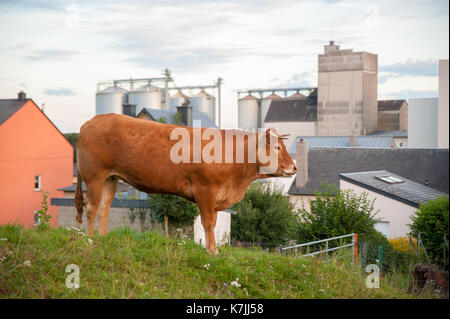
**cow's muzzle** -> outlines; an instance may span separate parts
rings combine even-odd
[[[282,176],[287,177],[289,177],[296,174],[297,173],[297,169],[296,166],[293,166],[292,169],[283,169],[282,172]]]

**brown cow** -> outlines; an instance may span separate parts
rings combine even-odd
[[[246,151],[251,137],[264,139],[264,144],[256,144],[267,154],[273,150],[278,159],[278,165],[272,174],[261,173],[260,167],[268,166],[267,161],[261,161],[258,154],[256,161],[249,160],[251,152],[245,151],[243,163],[225,162],[225,136],[228,130],[210,129],[220,133],[219,137],[223,143],[222,161],[194,163],[192,153],[189,162],[174,163],[170,155],[171,150],[178,141],[170,139],[171,132],[178,128],[185,129],[192,136],[195,128],[166,124],[115,114],[104,114],[87,121],[81,128],[77,143],[77,160],[78,172],[75,204],[78,212],[77,221],[81,223],[84,205],[81,186],[84,179],[87,189],[87,202],[88,234],[93,234],[96,215],[99,211],[99,231],[101,235],[107,234],[107,223],[111,203],[114,197],[119,179],[146,193],[175,194],[198,204],[206,237],[206,248],[209,253],[217,253],[214,232],[217,215],[217,211],[226,209],[241,200],[249,184],[255,179],[276,176],[292,176],[297,170],[282,141],[285,136],[274,136],[273,130],[269,129],[264,133],[254,133],[238,131],[231,131],[242,138],[239,143],[237,137],[232,146],[236,152],[236,146],[243,143]],[[190,138],[190,149],[193,150],[193,139]],[[202,139],[202,148],[209,142]],[[204,133],[205,128],[200,129]]]

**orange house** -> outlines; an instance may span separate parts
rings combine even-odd
[[[21,224],[28,228],[35,226],[39,221],[35,212],[41,208],[42,196],[41,191],[48,192],[48,202],[49,208],[48,212],[52,217],[49,222],[52,227],[57,227],[57,206],[50,206],[50,197],[62,197],[63,192],[56,190],[72,183],[73,157],[73,148],[63,135],[34,102],[32,99],[27,99],[25,93],[21,92],[18,99],[0,99],[0,224]]]

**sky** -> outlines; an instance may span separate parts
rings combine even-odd
[[[388,0],[374,1],[335,0],[217,1],[172,0],[158,1],[86,1],[0,0],[0,98],[15,98],[21,89],[39,105],[45,104],[45,113],[62,132],[78,132],[81,125],[95,115],[95,101],[96,85],[99,81],[128,78],[161,77],[165,68],[170,70],[177,86],[192,85],[211,85],[219,76],[225,80],[222,89],[222,127],[231,128],[237,127],[237,90],[268,87],[317,86],[317,57],[331,39],[343,48],[378,54],[379,72],[378,99],[429,97],[438,97],[438,61],[449,57],[449,5],[447,0],[419,1]]]

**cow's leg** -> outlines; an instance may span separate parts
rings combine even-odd
[[[210,193],[205,191],[200,193],[201,195],[196,199],[200,210],[201,220],[205,233],[206,244],[206,248],[209,254],[217,254],[216,243],[214,233],[217,217],[217,213],[215,209],[215,202],[216,196]]]
[[[115,177],[109,177],[105,182],[103,186],[101,200],[99,208],[99,231],[100,235],[106,235],[108,231],[108,220],[110,209],[110,207],[117,189],[118,179]]]
[[[87,231],[89,235],[94,235],[95,220],[97,212],[101,199],[102,195],[102,191],[104,180],[102,179],[96,179],[86,183],[87,193],[87,223],[88,221],[87,227]]]

